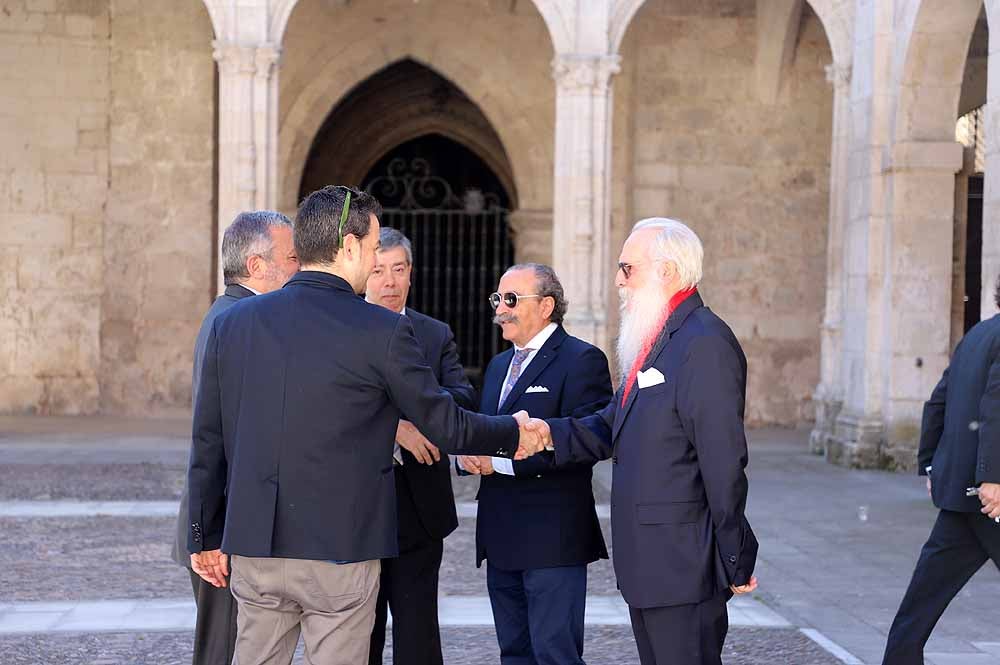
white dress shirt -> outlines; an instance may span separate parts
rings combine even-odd
[[[550,323],[536,334],[524,347],[520,347],[515,344],[515,352],[524,349],[530,349],[531,351],[522,363],[520,371],[522,375],[539,350],[556,330],[558,326],[556,323]],[[501,473],[507,475],[514,475],[513,464],[513,460],[505,458],[491,457],[492,465],[495,472]],[[501,387],[501,396],[510,374],[511,368],[510,364]],[[498,403],[497,407],[498,413],[502,404]]]

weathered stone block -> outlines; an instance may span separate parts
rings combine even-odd
[[[11,415],[30,415],[39,413],[39,405],[42,401],[45,389],[44,381],[32,376],[8,375],[0,377],[0,413]]]
[[[69,244],[71,237],[71,222],[69,217],[63,215],[47,214],[11,213],[0,216],[0,235],[9,243],[34,247],[41,246],[64,246]]]
[[[98,214],[103,208],[107,199],[108,182],[95,175],[73,174],[52,174],[47,179],[48,206],[50,210],[60,212],[82,214]]]
[[[43,172],[32,169],[15,169],[9,177],[9,184],[10,210],[14,212],[30,213],[39,211],[44,207],[46,198],[45,187],[45,176]]]

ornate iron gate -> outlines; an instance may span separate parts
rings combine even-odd
[[[501,206],[497,196],[471,188],[458,198],[446,180],[432,174],[429,163],[420,157],[409,162],[399,157],[389,163],[387,173],[371,180],[365,188],[384,205],[383,225],[401,230],[413,244],[414,262],[408,306],[449,324],[454,332],[461,359],[468,375],[478,387],[489,359],[505,347],[499,328],[492,323],[493,312],[487,301],[488,294],[495,290],[500,277],[513,260],[513,247],[510,240],[508,222],[509,211]]]

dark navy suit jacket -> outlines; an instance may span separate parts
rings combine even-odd
[[[492,566],[505,570],[518,570],[586,564],[608,556],[596,512],[592,487],[592,468],[595,460],[577,462],[556,468],[553,453],[542,453],[513,464],[515,476],[496,473],[482,477],[478,496],[477,539],[477,567],[486,558]],[[502,415],[524,410],[534,417],[582,416],[603,408],[611,398],[612,390],[606,355],[599,349],[569,334],[561,326],[556,329],[531,360],[499,410]],[[487,414],[498,414],[498,401],[513,354],[513,348],[495,356],[486,370],[480,412]],[[545,388],[548,392],[526,392],[531,386]]]
[[[401,449],[404,465],[397,469],[397,503],[399,526],[399,545],[401,553],[428,542],[445,538],[458,526],[448,455],[442,452],[440,462],[430,465],[420,464],[406,449]],[[469,382],[460,363],[453,333],[447,324],[407,307],[404,314],[412,322],[414,333],[425,354],[425,358],[441,386],[451,394],[457,404],[466,409],[476,409],[477,393]]]
[[[518,429],[513,417],[489,417],[461,410],[438,383],[413,332],[411,320],[359,298],[344,279],[321,272],[302,271],[276,292],[245,299],[215,320],[207,342],[201,383],[194,411],[193,447],[189,473],[190,515],[189,551],[217,549],[244,556],[356,561],[393,557],[398,553],[392,450],[399,419],[404,412],[421,432],[447,452],[512,457],[518,446]]]
[[[198,393],[202,366],[209,333],[216,317],[226,311],[240,300],[255,295],[252,291],[240,285],[228,285],[224,293],[216,299],[204,317],[195,341],[193,360],[192,405]],[[172,557],[179,564],[190,568],[190,558],[187,548],[188,534],[190,530],[187,480],[185,476],[184,490],[181,496]]]
[[[696,292],[676,307],[642,369],[655,368],[666,380],[646,387],[633,386],[624,407],[620,390],[609,407],[587,418],[550,420],[558,463],[613,458],[613,479],[611,511],[614,565],[620,590],[629,606],[644,608],[699,603],[733,586],[746,584],[754,570],[758,545],[744,514],[748,485],[744,470],[747,463],[747,448],[743,423],[747,361],[736,338],[725,323],[705,306]]]
[[[924,407],[921,438],[918,455],[919,473],[924,475],[926,466],[931,465],[932,493],[937,508],[960,512],[980,512],[981,506],[978,497],[966,497],[966,488],[985,482],[1000,483],[1000,314],[971,328],[956,348],[949,366]]]

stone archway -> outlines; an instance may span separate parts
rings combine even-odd
[[[485,20],[481,9],[459,5],[425,16],[426,4],[396,3],[392,12],[362,2],[337,8],[335,14],[317,0],[300,0],[288,21],[280,91],[278,157],[278,207],[285,211],[294,211],[302,172],[312,143],[328,113],[353,88],[394,63],[409,59],[433,70],[451,82],[479,107],[505,148],[520,210],[551,216],[553,190],[554,92],[550,70],[551,44],[545,22],[533,7],[523,3],[515,13],[498,11]],[[519,34],[518,48],[511,48],[509,34]],[[469,58],[468,53],[490,52],[490,58]],[[416,23],[422,26],[420,32],[411,29]],[[378,31],[369,28],[377,20]]]
[[[378,72],[348,93],[330,112],[314,139],[299,188],[299,197],[326,184],[359,184],[377,161],[394,147],[421,136],[435,134],[444,136],[465,146],[478,156],[498,178],[511,200],[511,207],[517,208],[517,196],[512,169],[503,144],[480,108],[456,86],[433,70],[410,59],[404,59]]]

